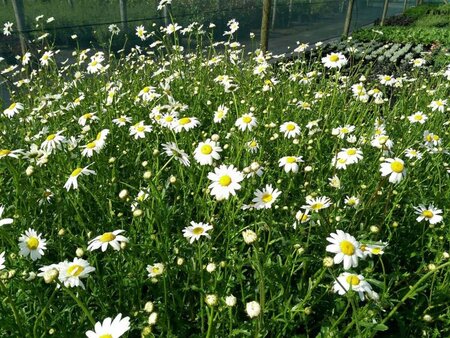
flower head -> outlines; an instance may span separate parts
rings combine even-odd
[[[41,238],[41,234],[39,234],[33,229],[29,228],[19,239],[20,255],[25,256],[25,257],[29,255],[32,260],[34,261],[41,258],[42,255],[44,255],[44,251],[46,248],[46,240],[43,238]]]
[[[122,242],[127,243],[128,239],[122,235],[119,235],[126,230],[116,230],[112,232],[105,232],[104,234],[100,235],[89,241],[88,250],[91,251],[101,248],[102,252],[106,251],[109,244],[114,250],[120,251],[120,245]]]
[[[121,336],[130,329],[130,318],[128,317],[122,318],[122,314],[119,313],[114,319],[108,317],[108,318],[104,319],[102,323],[97,322],[94,327],[94,331],[90,330],[85,333],[88,338],[117,338]]]
[[[347,270],[353,267],[358,267],[358,258],[364,258],[363,254],[359,244],[354,237],[347,233],[345,233],[341,230],[336,230],[336,233],[331,233],[327,239],[331,244],[326,247],[327,252],[335,253],[334,262],[335,264],[339,264],[343,261],[344,269]]]
[[[196,240],[199,240],[204,235],[207,239],[211,238],[207,231],[208,231],[214,228],[213,227],[207,223],[197,223],[193,221],[190,222],[191,225],[183,229],[183,236],[189,240],[191,244]]]

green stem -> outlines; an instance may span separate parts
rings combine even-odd
[[[58,289],[59,288],[55,288],[52,293],[47,303],[37,318],[34,324],[33,329],[33,337],[37,338],[37,328],[39,322],[40,324],[41,319],[45,314],[51,303],[53,299],[56,294],[56,292]]]
[[[202,257],[200,242],[197,247],[198,249],[198,258],[200,278],[200,309],[201,315],[200,313],[201,319],[201,328],[202,336],[204,333],[204,321],[203,296],[203,276]]]
[[[82,310],[88,318],[92,325],[95,326],[96,323],[94,319],[84,303],[68,288],[63,285],[62,283],[58,282],[59,284],[72,298]]]
[[[214,313],[214,309],[212,306],[211,309],[210,313],[207,314],[209,315],[208,322],[208,328],[207,332],[206,337],[207,338],[211,337],[211,335],[213,324]]]
[[[437,267],[433,270],[428,272],[413,285],[410,290],[390,312],[381,322],[381,324],[385,324],[396,312],[401,305],[403,305],[406,300],[412,296],[420,285],[428,278],[439,270],[450,265],[450,261],[446,263],[442,264]]]
[[[14,303],[8,293],[8,291],[6,287],[3,282],[4,281],[0,281],[0,286],[1,290],[5,293],[7,300],[10,306],[12,311],[21,336],[25,337],[24,333],[22,330],[22,325],[19,323],[23,323],[20,319],[17,309]]]

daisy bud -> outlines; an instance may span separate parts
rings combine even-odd
[[[217,142],[220,138],[221,137],[217,134],[213,134],[211,137],[211,140]]]
[[[427,266],[428,268],[428,270],[432,271],[436,269],[436,265],[432,263]]]
[[[399,224],[398,222],[393,222],[392,227],[396,228],[400,225]]]
[[[133,217],[138,217],[142,216],[143,212],[141,209],[135,209],[133,212]]]
[[[150,336],[151,332],[152,331],[151,326],[147,326],[143,328],[141,332],[141,336],[144,337]]]
[[[153,156],[158,156],[159,154],[159,150],[158,149],[154,149],[153,152]]]
[[[305,172],[309,172],[312,171],[313,168],[310,166],[306,166],[304,169]]]
[[[376,226],[371,226],[370,229],[371,232],[373,233],[377,233],[381,230]]]
[[[227,306],[231,307],[235,306],[237,302],[237,298],[235,296],[231,295],[225,298],[225,302]]]
[[[81,257],[84,255],[84,250],[81,248],[77,248],[76,251],[76,256],[80,258]]]
[[[305,315],[309,315],[312,314],[312,310],[311,307],[306,307],[304,310]]]
[[[59,271],[56,269],[52,269],[48,270],[43,274],[43,278],[45,282],[45,283],[49,284],[56,280],[57,279],[59,275]]]
[[[126,248],[127,244],[126,242],[121,242],[120,245],[121,250],[124,250]]]
[[[169,182],[172,184],[176,183],[177,180],[175,176],[172,175],[171,177],[170,175]]]
[[[111,157],[110,159],[109,157],[108,163],[111,164],[115,162],[116,158],[115,157]]]
[[[229,148],[229,144],[225,144],[224,146],[224,150],[228,149]]]
[[[247,244],[251,244],[257,240],[257,234],[251,230],[247,229],[248,230],[243,231],[242,234],[244,241]]]
[[[148,324],[151,325],[155,325],[158,317],[158,314],[155,312],[154,312],[150,314],[148,318]]]
[[[119,198],[123,200],[123,199],[127,198],[129,194],[128,190],[124,189],[122,190],[121,190],[119,194]]]
[[[26,174],[27,176],[31,176],[34,172],[34,167],[32,166],[28,166],[26,170]]]
[[[148,179],[151,178],[152,174],[152,172],[150,171],[146,171],[143,176],[144,179]]]
[[[60,236],[64,236],[65,232],[65,229],[61,228],[58,232],[59,237]]]
[[[205,302],[207,305],[212,307],[217,305],[218,301],[218,299],[217,295],[213,294],[207,294],[205,298]]]
[[[179,265],[180,266],[184,264],[184,259],[180,257],[178,257],[177,259],[177,263],[176,261],[177,265]]]
[[[51,336],[52,335],[57,331],[53,328],[52,328],[51,329],[50,328],[48,332]]]
[[[328,256],[323,259],[323,266],[329,268],[333,266],[334,265],[334,261],[332,257],[328,257]]]
[[[225,261],[221,261],[219,264],[220,267],[223,268],[226,266],[226,262]]]
[[[140,164],[144,167],[146,167],[148,165],[148,161],[144,161]]]
[[[430,322],[434,319],[429,315],[427,314],[423,316],[423,320],[427,322]]]
[[[260,312],[261,312],[261,308],[259,303],[255,301],[253,301],[246,304],[246,311],[249,317],[252,318],[259,316]]]
[[[154,308],[154,306],[153,302],[150,301],[146,302],[146,303],[144,307],[144,311],[149,312],[147,313],[152,313]]]
[[[215,271],[216,269],[216,265],[213,263],[209,263],[206,267],[207,272],[211,273]]]
[[[444,259],[448,259],[450,256],[448,252],[443,252],[443,257]]]

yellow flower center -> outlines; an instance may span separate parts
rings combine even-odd
[[[82,266],[75,264],[71,266],[67,269],[67,274],[71,276],[79,276],[84,270],[84,268]]]
[[[99,239],[102,243],[105,243],[113,241],[116,237],[117,236],[110,232],[107,232],[102,235],[101,236]]]
[[[372,254],[379,255],[381,252],[382,251],[381,248],[374,248],[371,250]]]
[[[71,177],[76,177],[80,174],[83,169],[81,168],[77,168],[71,173]]]
[[[357,275],[348,275],[346,278],[347,283],[353,286],[358,285],[360,284],[360,280]]]
[[[354,254],[355,250],[355,247],[350,241],[344,240],[339,244],[341,250],[343,254],[350,256]]]
[[[12,103],[9,107],[8,109],[10,110],[14,110],[16,106],[16,103]]]
[[[249,146],[253,148],[257,146],[258,145],[256,141],[251,141],[249,145]]]
[[[185,125],[191,122],[191,119],[187,117],[183,117],[185,118],[182,118],[178,121],[180,125]]]
[[[339,61],[339,56],[335,54],[332,54],[329,58],[329,59],[331,62],[335,62]]]
[[[286,160],[287,163],[295,163],[296,162],[296,158],[294,157],[288,157]]]
[[[206,144],[201,147],[200,152],[205,155],[207,155],[211,154],[212,150],[213,150],[211,146],[207,144]]]
[[[243,122],[247,124],[251,123],[252,121],[252,117],[248,116],[244,116],[242,119]]]
[[[404,169],[404,164],[398,161],[393,161],[391,164],[391,168],[393,172],[398,173],[402,173]]]
[[[91,66],[94,67],[99,63],[95,60],[91,62]]]
[[[52,135],[48,135],[46,139],[48,141],[52,141],[54,138],[55,140],[56,134],[50,134]]]
[[[222,118],[224,117],[224,112],[223,111],[219,111],[217,114],[217,118],[221,119]]]
[[[390,81],[391,79],[391,77],[389,76],[385,76],[384,79],[386,81]]]
[[[316,202],[318,203],[315,203],[311,205],[311,209],[315,210],[316,211],[317,211],[323,208],[324,206],[324,204],[320,202]]]
[[[287,130],[290,131],[294,130],[295,129],[295,125],[293,124],[288,124],[286,127]]]
[[[361,244],[363,245],[360,245],[360,248],[363,252],[367,250],[367,246],[365,244]]]
[[[165,119],[166,122],[172,122],[174,118],[172,117],[174,116],[166,116]]]
[[[144,126],[140,126],[135,129],[139,132],[143,132],[145,129],[145,127]]]
[[[86,148],[91,149],[95,148],[96,144],[95,142],[91,142],[87,144],[86,147]]]
[[[123,123],[126,122],[126,119],[122,117],[121,117],[117,119],[119,120],[118,121]]]
[[[265,203],[270,203],[273,199],[273,198],[272,194],[268,193],[265,193],[262,197],[262,201]]]
[[[426,141],[431,142],[432,141],[432,137],[429,133],[427,136],[426,134]]]
[[[0,156],[6,156],[10,154],[11,152],[10,150],[6,149],[0,149]]]
[[[434,215],[432,211],[428,210],[424,210],[422,213],[422,217],[423,216],[426,218],[432,218]]]
[[[433,140],[435,141],[437,141],[441,138],[437,135],[433,135]]]
[[[350,148],[352,149],[348,149],[347,152],[348,155],[355,155],[357,152],[358,151],[354,148]]]
[[[38,248],[39,244],[39,240],[35,237],[30,237],[26,242],[26,244],[29,250],[36,250]]]
[[[202,227],[195,227],[192,231],[193,234],[195,235],[199,235],[203,234],[204,230]]]
[[[148,93],[150,91],[150,87],[144,87],[143,90],[144,93]]]
[[[153,268],[152,266],[152,273],[154,274],[158,274],[162,271],[161,270],[158,266],[154,266]]]
[[[100,338],[112,338],[114,337],[110,334],[104,334],[99,337]]]
[[[86,113],[88,114],[84,114],[83,117],[84,119],[88,119],[92,118],[92,114],[90,113]]]
[[[349,131],[349,129],[344,127],[344,128],[341,129],[341,133],[344,134],[348,133]]]
[[[415,115],[414,118],[417,122],[418,121],[422,120],[423,116],[419,114],[417,115]]]
[[[338,158],[338,161],[337,162],[341,164],[345,164],[347,160],[344,158]]]
[[[224,175],[219,179],[219,183],[220,185],[225,187],[230,185],[232,181],[231,177],[228,175]]]

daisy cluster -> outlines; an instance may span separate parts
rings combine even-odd
[[[410,64],[410,74],[375,74],[370,66],[321,45],[298,44],[291,59],[258,50],[247,54],[243,45],[233,40],[239,32],[239,22],[230,19],[221,41],[203,45],[214,29],[195,22],[185,28],[174,22],[162,27],[139,25],[134,32],[143,42],[118,56],[88,49],[75,51],[71,61],[57,63],[57,50],[43,40],[41,50],[18,57],[14,67],[0,63],[0,72],[12,80],[11,101],[0,113],[0,289],[12,310],[0,327],[0,335],[12,333],[22,337],[25,329],[44,337],[48,332],[63,337],[84,334],[88,337],[151,336],[294,336],[304,331],[317,336],[321,327],[350,336],[372,336],[397,313],[414,322],[416,313],[403,310],[403,300],[427,289],[430,300],[435,291],[448,289],[447,274],[433,274],[446,266],[449,233],[446,225],[449,173],[449,138],[448,69],[428,69],[428,54]],[[448,311],[438,296],[432,305],[419,303],[417,312]],[[170,10],[171,0],[162,0],[157,8]],[[118,30],[110,26],[111,40]],[[433,275],[433,284],[421,285]],[[8,23],[3,29],[10,33],[12,26]]]

